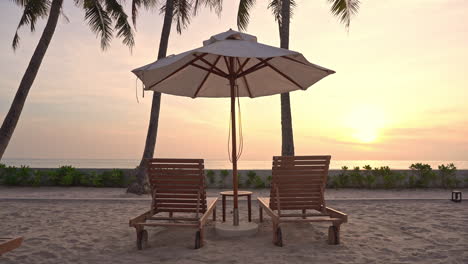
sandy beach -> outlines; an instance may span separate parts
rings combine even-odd
[[[27,200],[9,199],[0,199],[0,228],[2,236],[23,235],[26,239],[21,247],[0,257],[1,263],[169,263],[468,263],[468,206],[467,202],[453,203],[446,199],[391,199],[380,200],[332,199],[327,204],[349,214],[349,223],[342,225],[342,243],[337,246],[327,245],[327,225],[323,223],[315,224],[291,224],[283,226],[284,248],[278,248],[271,243],[271,222],[265,220],[256,236],[237,239],[225,239],[217,236],[211,222],[207,228],[205,248],[193,251],[194,229],[149,228],[149,248],[140,251],[136,250],[134,229],[128,226],[128,219],[149,208],[149,201],[139,199],[117,200],[81,200],[77,197],[103,198],[118,191],[104,188],[101,193],[89,188],[88,193],[73,189],[75,199],[50,199],[51,195],[60,193],[60,189],[51,190],[46,188],[42,191],[49,194],[49,200],[31,199]],[[243,200],[240,204],[242,221],[246,219],[246,205]],[[15,192],[17,196],[27,197],[32,194],[25,189]],[[350,196],[352,189],[343,192],[335,191],[334,196]],[[1,188],[0,197],[7,198],[9,188]],[[254,221],[259,221],[256,200],[253,215]],[[425,191],[426,196],[437,195],[437,191]]]

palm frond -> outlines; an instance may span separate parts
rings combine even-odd
[[[176,24],[176,29],[179,34],[181,34],[182,30],[186,28],[190,22],[190,15],[192,6],[190,4],[188,0],[174,0],[174,6],[173,17]]]
[[[24,6],[24,9],[18,25],[12,42],[12,46],[15,51],[19,45],[20,38],[18,32],[20,28],[29,24],[31,32],[35,32],[35,25],[38,19],[47,17],[49,12],[50,4],[50,0],[13,0],[17,3]]]
[[[360,4],[360,0],[328,0],[328,1],[331,5],[331,10],[332,14],[338,17],[341,23],[343,23],[348,30],[349,28],[351,17],[354,16],[358,12]]]
[[[282,0],[271,0],[269,4],[268,5],[268,9],[271,9],[272,12],[276,21],[279,23],[281,23],[282,19],[282,11],[281,13],[282,5]],[[290,0],[290,18],[292,18],[294,13],[294,9],[297,5],[295,1],[294,0]]]
[[[82,0],[83,6],[85,10],[85,19],[88,23],[90,27],[93,32],[100,36],[101,40],[101,47],[104,51],[108,47],[113,36],[112,33],[113,32],[112,27],[112,20],[110,16],[106,11],[98,0]],[[75,0],[75,2],[80,2],[80,0]]]
[[[70,21],[70,20],[66,14],[64,13],[63,8],[62,6],[60,13],[60,14],[63,18],[66,23],[69,23]]]
[[[223,1],[221,0],[195,0],[195,2],[193,4],[193,15],[196,16],[198,12],[198,10],[202,7],[209,7],[210,11],[214,10],[219,17],[222,11],[222,5]]]
[[[237,18],[237,26],[239,30],[244,31],[247,29],[249,21],[250,15],[250,9],[254,6],[255,2],[255,0],[240,0],[238,9]]]
[[[128,22],[128,17],[123,8],[116,0],[105,0],[106,6],[106,10],[115,21],[115,28],[117,31],[117,37],[121,37],[123,38],[122,42],[131,49],[132,49],[135,44],[133,31],[130,24]]]
[[[136,20],[138,15],[138,11],[142,6],[147,9],[154,7],[157,3],[159,1],[155,0],[132,0],[131,7],[132,5],[132,21],[135,28],[136,28]]]
[[[12,2],[16,4],[21,7],[23,7],[27,4],[28,0],[9,0]]]

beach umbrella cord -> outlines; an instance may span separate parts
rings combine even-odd
[[[238,110],[238,125],[239,143],[236,159],[237,162],[240,158],[242,154],[243,150],[243,140],[242,121],[241,108],[240,101],[240,97],[238,96],[239,92],[239,87],[240,86],[236,85],[236,90]],[[231,147],[230,143],[231,133],[231,129],[232,117],[230,113],[229,126],[228,141],[228,153],[229,161],[232,163]],[[135,83],[135,92],[137,103],[139,103],[138,94],[138,78],[137,76]],[[142,96],[144,99],[144,85],[142,81]]]
[[[239,92],[239,86],[235,85],[237,90],[236,93],[237,97],[238,111],[238,125],[239,143],[236,159],[237,162],[240,158],[242,154],[243,150],[243,142],[242,121],[241,110],[240,101],[240,97],[238,96]],[[231,132],[232,116],[230,113],[229,125],[228,138],[227,142],[228,148],[228,154],[229,160],[232,164],[231,144],[230,146]]]
[[[137,103],[139,103],[138,94],[138,78],[137,76],[135,83],[135,92]],[[144,90],[143,88],[143,92],[144,94]],[[143,81],[142,84],[143,86]]]

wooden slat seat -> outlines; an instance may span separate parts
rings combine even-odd
[[[207,215],[213,212],[213,219],[215,219],[216,213],[216,204],[217,198],[207,198],[205,188],[204,159],[148,159],[147,170],[148,180],[151,188],[152,202],[150,210],[130,220],[130,226],[135,227],[137,232],[137,246],[141,250],[141,238],[146,231],[144,226],[168,226],[191,227],[198,228],[197,237],[196,248],[203,246],[203,227],[208,219]],[[174,217],[174,213],[190,214],[190,217]],[[168,217],[154,216],[159,213],[169,213]]]
[[[341,224],[347,221],[347,215],[325,206],[324,194],[331,156],[274,156],[272,166],[272,180],[269,198],[263,197],[258,198],[260,209],[260,221],[264,220],[262,213],[264,209],[272,218],[274,234],[273,241],[276,245],[282,246],[282,238],[280,224],[287,222],[330,222],[333,224],[330,228],[329,233],[329,240],[330,244],[335,244],[339,243],[339,229]],[[316,214],[308,214],[306,210],[314,210]],[[298,217],[300,215],[302,219],[289,219],[286,217]]]

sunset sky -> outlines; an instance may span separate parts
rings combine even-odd
[[[292,92],[291,97],[296,154],[331,154],[334,159],[468,160],[468,21],[468,1],[460,0],[362,1],[360,12],[352,21],[349,32],[330,14],[327,0],[298,0],[291,26],[290,49],[301,52],[309,61],[337,71],[305,91]],[[152,92],[146,92],[143,99],[140,82],[138,86],[139,104],[135,92],[136,77],[129,71],[156,59],[163,18],[157,10],[141,12],[137,23],[136,45],[132,53],[116,38],[108,51],[101,52],[99,42],[84,21],[84,12],[66,0],[64,9],[71,22],[60,19],[56,32],[28,98],[18,125],[4,158],[141,158],[147,129]],[[226,159],[229,121],[229,99],[194,99],[163,95],[156,152],[158,157],[197,157],[209,159]],[[44,26],[44,21],[39,22],[35,34],[22,29],[20,48],[14,53],[11,43],[22,10],[10,1],[0,1],[0,123],[7,112]],[[281,153],[280,95],[270,97],[241,99],[244,137],[244,160],[268,160]],[[223,11],[220,17],[206,9],[193,18],[190,25],[180,36],[173,30],[170,37],[168,54],[174,54],[198,47],[210,36],[236,27],[237,1],[224,0]],[[257,36],[259,42],[279,46],[277,26],[265,1],[257,1],[247,33]]]

